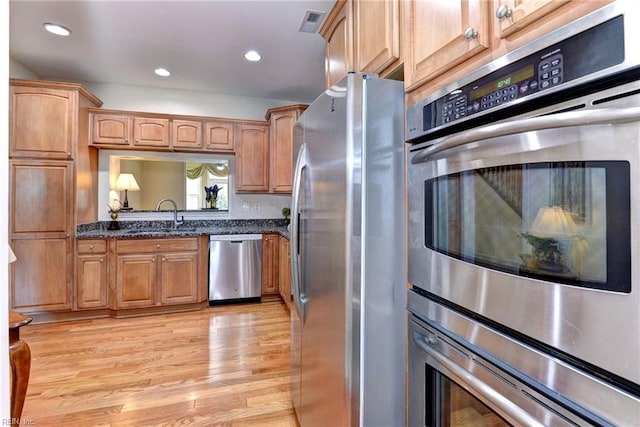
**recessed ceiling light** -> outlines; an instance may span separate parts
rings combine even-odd
[[[159,67],[161,68],[156,68],[154,71],[158,76],[167,77],[171,74],[167,69]]]
[[[249,50],[251,51],[246,52],[244,56],[249,61],[255,62],[256,61],[260,61],[261,59],[261,57],[259,53],[254,50]]]
[[[71,30],[65,27],[58,24],[50,23],[44,23],[43,26],[45,29],[51,33],[62,36],[68,36],[71,34]]]

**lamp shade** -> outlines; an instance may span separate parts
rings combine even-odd
[[[16,261],[17,259],[11,247],[9,245],[9,263],[12,263]]]
[[[136,191],[141,190],[133,174],[127,173],[122,173],[117,178],[114,190],[123,190]]]
[[[559,238],[576,236],[576,227],[572,217],[563,209],[558,206],[547,206],[539,209],[530,230],[531,234],[538,237],[549,238]]]

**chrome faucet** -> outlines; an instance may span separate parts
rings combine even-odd
[[[177,217],[177,205],[175,201],[171,199],[167,198],[164,198],[159,201],[156,207],[156,211],[159,211],[161,204],[165,202],[170,202],[173,206],[174,220],[173,228],[177,230],[177,226],[184,223],[184,219],[178,220]]]

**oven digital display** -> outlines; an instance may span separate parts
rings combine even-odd
[[[493,92],[507,87],[531,78],[534,76],[534,65],[528,65],[508,75],[502,77],[471,91],[470,94],[470,99],[475,100]]]

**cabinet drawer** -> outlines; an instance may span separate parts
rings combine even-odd
[[[118,254],[137,253],[172,252],[181,251],[194,251],[198,250],[198,238],[168,238],[166,239],[119,239],[116,243],[116,250]]]
[[[79,254],[105,253],[107,247],[106,240],[77,240],[77,249]]]

